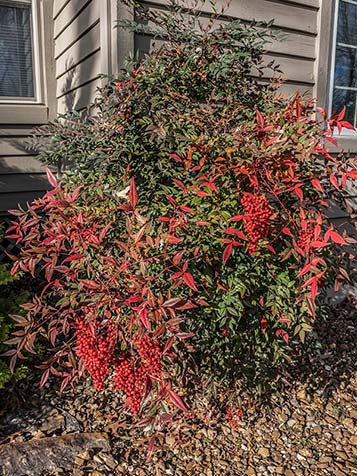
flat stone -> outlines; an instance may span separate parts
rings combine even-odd
[[[86,449],[93,448],[110,450],[109,440],[106,435],[102,433],[78,433],[55,437],[48,437],[19,443],[17,442],[7,444],[0,446],[0,458],[1,462],[0,473],[1,476],[21,476],[28,474],[35,476],[54,471],[60,467],[64,469],[72,469],[76,456]]]
[[[259,455],[264,458],[268,458],[270,455],[270,453],[268,449],[263,447],[260,447],[258,451],[258,455]]]
[[[336,456],[337,456],[343,460],[348,460],[348,457],[344,451],[336,451]]]

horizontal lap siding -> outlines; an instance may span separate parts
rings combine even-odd
[[[44,193],[47,187],[43,165],[37,160],[34,152],[27,149],[26,145],[26,141],[31,133],[31,125],[22,126],[10,125],[12,126],[0,125],[0,214],[4,213],[8,210],[17,207],[18,204],[24,204],[33,197],[38,196]]]
[[[106,72],[102,70],[103,61],[102,57],[100,24],[101,8],[104,8],[105,0],[72,0],[67,3],[63,1],[59,13],[55,12],[55,22],[54,26],[56,73],[56,91],[58,114],[73,110],[80,110],[88,106],[94,99],[97,89],[101,84],[100,75]]]
[[[226,20],[238,18],[246,22],[253,20],[264,21],[274,20],[273,32],[278,32],[283,39],[274,39],[266,46],[268,54],[266,58],[267,62],[273,60],[279,65],[287,82],[282,88],[282,93],[290,95],[299,90],[312,96],[315,83],[316,42],[319,0],[296,0],[292,1],[256,0],[233,0],[224,11],[222,23]],[[160,44],[159,40],[154,40],[148,36],[136,35],[135,46],[142,54],[149,52],[154,43]],[[144,5],[153,10],[165,8],[165,0],[156,0],[152,2],[143,2]],[[207,1],[201,9],[203,16],[202,23],[204,24],[211,10]],[[226,2],[220,0],[214,3],[217,10],[224,6]],[[267,71],[266,78],[271,75]]]

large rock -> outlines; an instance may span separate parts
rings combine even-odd
[[[77,455],[87,449],[110,450],[109,440],[106,435],[102,433],[77,433],[54,437],[48,437],[39,439],[35,439],[25,442],[16,442],[5,444],[0,447],[0,476],[21,476],[26,475],[37,476],[61,468],[65,470],[73,468],[74,461]]]

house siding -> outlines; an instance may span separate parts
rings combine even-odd
[[[61,6],[54,10],[54,31],[56,74],[56,88],[57,110],[59,114],[74,110],[82,110],[94,99],[97,87],[101,85],[100,73],[107,73],[102,67],[101,26],[101,11],[105,6],[106,0],[72,0],[68,2],[60,2]]]
[[[252,20],[267,21],[274,19],[272,30],[282,36],[282,40],[275,39],[267,45],[266,62],[275,61],[283,72],[283,77],[287,80],[280,90],[288,96],[299,90],[310,95],[314,95],[315,82],[316,57],[320,0],[275,0],[234,0],[225,8],[223,19],[238,19],[248,22]],[[150,51],[159,41],[147,36],[135,35],[135,47],[142,55]],[[155,2],[140,2],[146,7],[152,10],[165,8],[165,0],[155,0]],[[208,1],[202,8],[203,15],[208,16],[211,10]],[[214,3],[218,12],[227,2],[219,0]]]

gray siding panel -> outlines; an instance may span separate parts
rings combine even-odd
[[[99,76],[103,73],[103,52],[101,46],[101,11],[105,6],[104,0],[71,0],[60,12],[55,19],[55,47],[56,69],[56,93],[58,114],[73,110],[81,110],[90,104],[95,97],[97,88],[100,84]]]
[[[62,54],[56,61],[56,78],[58,79],[70,69],[74,67],[79,65],[84,59],[96,51],[100,50],[100,24],[96,23],[85,35],[84,41],[79,40],[80,44],[77,42],[72,45],[67,51],[66,49],[66,54]]]
[[[317,34],[317,27],[318,5],[315,7],[308,6],[301,3],[279,0],[233,0],[224,11],[224,17],[237,18],[247,21],[255,20],[260,21],[268,21],[273,20],[276,27],[288,29],[311,34]],[[155,0],[152,2],[147,2],[147,6],[155,7],[168,5],[166,0]],[[201,11],[206,14],[210,14],[212,10],[207,0],[202,6]],[[215,6],[218,11],[228,3],[223,0],[219,0],[215,2]]]
[[[31,126],[19,126],[17,130],[15,125],[10,128],[0,126],[0,213],[15,207],[18,203],[24,204],[23,198],[29,199],[34,192],[37,195],[45,191],[48,185],[44,175],[44,167],[36,158],[33,152],[29,151],[26,147],[25,143],[27,138],[30,134]]]
[[[266,62],[273,60],[281,67],[283,78],[287,79],[288,83],[283,89],[292,91],[292,86],[296,85],[301,92],[312,92],[315,84],[316,43],[319,0],[302,0],[298,1],[278,0],[233,0],[224,11],[223,23],[225,18],[238,18],[244,21],[256,20],[261,21],[267,21],[274,19],[273,31],[279,33],[284,39],[273,39],[266,47],[267,51]],[[150,51],[155,43],[158,48],[163,42],[146,36],[136,35],[135,40],[135,46],[140,51],[141,55]],[[154,0],[154,2],[142,2],[143,5],[152,10],[161,9],[167,4],[166,0]],[[208,15],[211,10],[210,3],[206,1],[202,8],[202,12]],[[218,11],[227,3],[220,0],[214,3]],[[267,71],[266,78],[273,76],[271,72]],[[203,18],[201,22],[204,25],[209,21]]]

